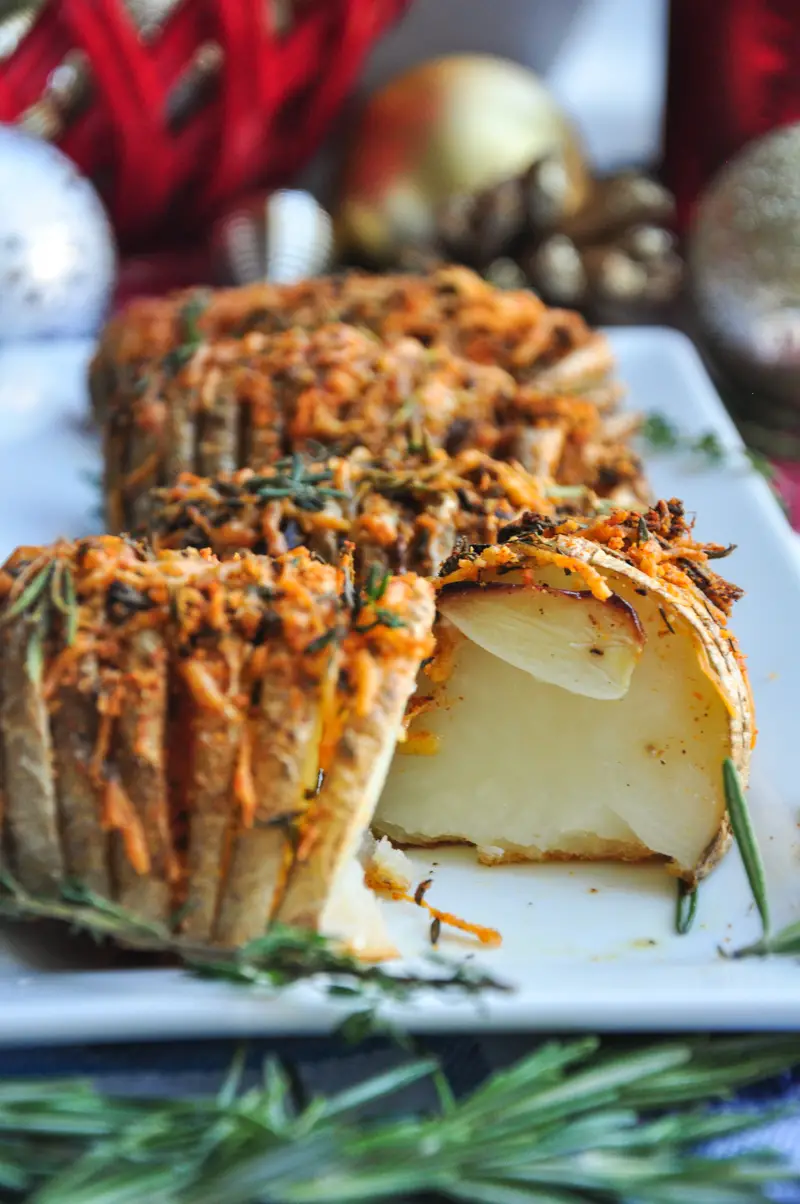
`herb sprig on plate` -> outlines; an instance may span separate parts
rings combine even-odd
[[[731,455],[714,431],[707,431],[695,436],[687,436],[666,416],[658,412],[651,412],[645,418],[640,435],[648,449],[653,452],[683,452],[695,458],[697,462],[711,468],[723,467],[731,461]],[[785,503],[777,486],[775,470],[767,457],[755,448],[745,446],[742,453],[751,469],[767,481],[781,506],[785,510]]]
[[[165,926],[142,920],[112,902],[102,898],[78,884],[64,884],[60,898],[40,898],[29,893],[4,870],[0,874],[0,917],[15,920],[48,919],[61,921],[100,940],[110,937],[119,943],[173,955],[191,974],[233,983],[272,989],[311,979],[321,979],[331,996],[353,997],[370,1006],[384,999],[403,1000],[421,990],[445,991],[473,995],[486,991],[508,992],[509,986],[465,962],[451,962],[432,956],[427,960],[430,970],[396,972],[360,961],[319,934],[283,925],[274,925],[262,936],[235,950],[217,950],[188,942]]]

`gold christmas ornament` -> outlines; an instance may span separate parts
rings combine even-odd
[[[469,200],[504,184],[519,181],[543,159],[548,163],[544,188],[546,219],[554,224],[575,214],[583,205],[589,192],[589,175],[577,135],[543,83],[535,75],[518,64],[493,56],[471,55],[437,58],[398,77],[368,101],[353,134],[345,161],[336,221],[337,239],[343,252],[379,263],[393,265],[407,248],[436,246],[441,219],[457,227],[460,215],[465,234],[470,227]],[[495,231],[488,254],[501,253],[503,240],[513,235],[516,219],[522,225],[526,199],[524,187],[518,195],[510,191],[500,227]]]

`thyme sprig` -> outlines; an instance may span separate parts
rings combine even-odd
[[[435,1058],[408,1056],[392,1069],[327,1096],[306,1099],[301,1074],[294,1068],[267,1061],[260,1085],[244,1088],[245,1056],[240,1053],[215,1096],[165,1099],[104,1094],[82,1080],[5,1082],[0,1089],[0,1178],[7,1197],[37,1204],[125,1204],[150,1198],[164,1204],[351,1204],[355,1201],[465,1200],[480,1204],[579,1204],[588,1200],[711,1203],[766,1201],[777,1182],[795,1180],[795,1172],[770,1151],[720,1160],[697,1153],[697,1144],[758,1128],[786,1110],[743,1109],[729,1114],[700,1106],[747,1084],[764,1080],[800,1064],[800,1041],[795,1036],[678,1040],[649,1045],[586,1039],[547,1042],[461,1099],[454,1098]],[[438,1087],[439,1105],[423,1113],[385,1112],[398,1092],[428,1078]]]
[[[487,990],[506,992],[509,986],[466,963],[447,962],[437,957],[428,959],[431,971],[395,973],[380,966],[364,964],[317,933],[276,924],[261,937],[235,950],[212,949],[186,940],[165,925],[145,921],[76,883],[64,883],[60,897],[43,899],[30,894],[7,871],[0,871],[0,917],[15,920],[49,919],[61,921],[100,940],[108,938],[132,946],[146,946],[149,950],[173,955],[185,969],[196,976],[252,986],[274,989],[304,980],[321,979],[329,994],[339,997],[353,997],[374,1005],[382,999],[404,1000],[421,990],[451,991],[474,995]]]

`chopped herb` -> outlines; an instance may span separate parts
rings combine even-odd
[[[689,887],[684,881],[679,881],[677,888],[676,919],[675,925],[677,933],[681,935],[687,934],[693,925],[696,916],[698,901],[698,892],[697,887]]]
[[[795,921],[773,935],[763,937],[758,942],[735,951],[731,956],[736,959],[754,956],[766,956],[770,955],[785,956],[800,956],[800,921]]]
[[[675,634],[675,631],[671,623],[663,606],[660,605],[658,609],[661,616],[667,629],[671,634]]]
[[[725,558],[735,551],[737,546],[736,544],[731,544],[717,549],[706,547],[706,555],[709,560],[721,559]]]
[[[201,345],[203,340],[198,322],[208,303],[206,294],[195,294],[184,306],[179,315],[180,343],[164,357],[164,365],[167,371],[176,373],[192,358]]]
[[[646,415],[642,429],[642,436],[652,449],[673,450],[677,448],[680,442],[679,434],[675,425],[663,415],[657,412]]]
[[[715,432],[711,431],[698,437],[693,443],[692,450],[705,458],[710,465],[718,465],[722,463],[725,457],[725,451],[718,437]]]
[[[414,893],[414,901],[417,905],[421,905],[425,897],[433,882],[433,878],[429,878],[422,881],[417,887]]]
[[[374,604],[380,601],[385,593],[391,578],[391,571],[382,572],[381,567],[373,563],[370,567],[366,583],[364,587],[364,593],[369,602]]]
[[[646,521],[642,515],[638,515],[638,541],[640,544],[648,541],[650,533]]]
[[[333,627],[313,640],[306,646],[305,651],[308,654],[314,654],[322,650],[332,643],[337,641],[341,634],[339,627]]]
[[[430,944],[435,947],[438,943],[441,933],[441,919],[435,915],[431,922],[430,929]]]

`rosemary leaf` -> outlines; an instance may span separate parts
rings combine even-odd
[[[680,936],[688,933],[692,927],[696,917],[698,901],[698,887],[691,888],[684,882],[679,880],[676,895],[677,900],[676,907],[676,931]]]
[[[723,764],[723,779],[727,810],[749,883],[762,923],[763,936],[768,937],[770,922],[765,873],[760,851],[752,824],[747,804],[736,767],[730,758],[726,758]]]
[[[74,642],[77,632],[77,603],[73,575],[70,566],[64,563],[59,563],[56,567],[51,586],[51,595],[53,603],[65,619],[64,629],[66,642],[70,647]]]
[[[31,609],[36,602],[41,596],[48,585],[53,571],[52,561],[37,573],[0,617],[0,626],[4,626],[20,615]]]
[[[753,956],[779,955],[790,956],[800,956],[800,920],[787,926],[771,936],[764,936],[761,940],[734,952],[732,956],[736,959]]]
[[[770,1152],[718,1160],[697,1154],[697,1142],[758,1127],[786,1110],[701,1111],[701,1104],[800,1064],[800,1039],[775,1037],[673,1040],[649,1046],[597,1040],[549,1042],[509,1069],[497,1073],[468,1097],[455,1099],[437,1062],[411,1055],[390,1071],[361,1081],[339,1093],[296,1105],[298,1074],[271,1061],[265,1068],[263,1086],[243,1090],[241,1052],[216,1098],[150,1099],[105,1095],[82,1082],[3,1084],[0,1098],[0,1182],[25,1192],[32,1204],[135,1204],[149,1197],[161,1204],[351,1204],[355,1201],[467,1200],[506,1204],[577,1204],[596,1198],[615,1204],[634,1199],[652,1204],[716,1204],[767,1201],[778,1182],[796,1180],[795,1172]],[[399,1092],[426,1076],[438,1084],[440,1107],[429,1116],[387,1109]],[[541,1108],[544,1100],[560,1100],[560,1119],[547,1119]],[[684,1094],[675,1099],[675,1076],[684,1078]],[[73,1125],[71,1133],[60,1130],[65,1116]],[[378,1119],[363,1109],[382,1105]],[[37,1131],[27,1124],[36,1115]]]
[[[41,681],[44,663],[44,645],[42,628],[40,622],[36,622],[31,628],[28,638],[25,661],[26,674],[31,682],[37,684]]]
[[[647,524],[643,516],[639,514],[638,519],[638,541],[640,544],[648,541],[650,534]]]

